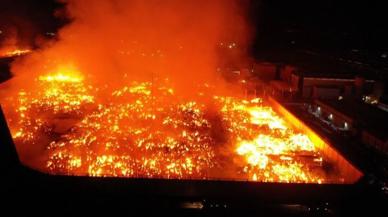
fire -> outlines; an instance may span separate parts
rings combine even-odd
[[[41,76],[39,79],[39,80],[51,82],[66,82],[77,83],[82,81],[82,79],[77,77],[75,77],[60,73],[53,75]]]
[[[3,52],[0,55],[0,57],[9,57],[18,56],[29,53],[32,51],[29,49],[13,49],[15,50],[11,50]]]
[[[55,73],[46,75],[44,76],[40,76],[39,79],[41,81],[45,81],[51,83],[79,83],[83,81],[83,77],[80,74],[77,69],[70,65],[63,65],[65,66],[60,66],[56,71]]]
[[[77,70],[71,67],[63,67],[56,72],[40,76],[35,80],[36,86],[33,90],[21,90],[17,96],[8,99],[6,106],[10,110],[16,107],[16,114],[8,119],[16,144],[34,145],[44,143],[46,148],[42,153],[46,162],[38,169],[53,174],[86,175],[91,176],[113,176],[159,178],[198,179],[229,179],[268,182],[283,182],[322,183],[331,181],[322,166],[323,157],[307,136],[298,132],[273,111],[261,98],[247,99],[219,95],[208,96],[201,91],[195,100],[181,98],[168,80],[157,79],[152,82],[133,82],[128,85],[111,91],[110,97],[101,97],[99,93],[109,90],[90,85]]]
[[[320,160],[317,151],[314,146],[308,138],[308,137],[302,134],[295,134],[291,132],[279,137],[277,137],[261,134],[252,140],[240,142],[236,150],[239,155],[244,156],[250,167],[250,171],[257,180],[257,174],[261,174],[265,175],[260,179],[266,181],[291,182],[296,182],[300,181],[305,182],[318,182],[322,181],[322,178],[315,177],[305,173],[310,170],[306,166],[312,165],[306,163],[305,159],[298,159],[298,156],[306,155],[312,157],[312,161],[319,162]]]

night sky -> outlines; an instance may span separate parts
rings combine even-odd
[[[36,45],[36,41],[38,37],[45,36],[46,32],[56,31],[63,22],[63,19],[60,19],[54,16],[54,11],[62,5],[53,0],[41,0],[37,1],[33,0],[0,0],[0,30],[3,32],[0,36],[0,42],[11,35],[17,35],[17,37],[21,38],[23,42],[33,46]]]
[[[280,41],[287,39],[292,39],[307,47],[331,49],[345,49],[349,48],[379,50],[384,50],[388,48],[387,35],[387,26],[383,3],[380,1],[359,1],[347,2],[331,0],[319,0],[315,1],[303,0],[293,1],[271,0],[266,0],[262,2],[257,18],[259,25],[257,25],[258,30],[262,37],[274,38]]]
[[[342,51],[357,50],[380,54],[388,50],[388,34],[383,3],[367,1],[354,1],[350,3],[333,0],[301,0],[295,1],[273,0],[251,0],[249,18],[256,32],[256,36],[253,45],[253,49],[284,49],[288,48],[297,49],[305,49],[335,53]],[[54,31],[65,22],[53,16],[54,10],[60,8],[60,4],[53,0],[1,0],[0,13],[0,28],[3,32],[2,36],[4,39],[4,32],[11,28],[16,29],[20,37],[32,43],[35,36],[44,34],[49,31]]]

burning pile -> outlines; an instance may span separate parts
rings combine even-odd
[[[40,154],[44,161],[39,169],[48,173],[72,175],[140,177],[151,178],[205,179],[221,179],[248,180],[268,182],[293,182],[314,183],[331,182],[323,166],[326,162],[306,135],[298,133],[259,98],[248,100],[232,97],[207,95],[200,91],[195,100],[182,98],[177,94],[167,79],[156,79],[151,82],[133,82],[129,85],[109,92],[109,96],[104,95],[108,90],[87,84],[80,73],[74,70],[60,69],[58,72],[39,77],[35,80],[36,86],[31,90],[20,91],[17,97],[8,98],[6,109],[8,120],[14,139],[18,146],[30,146],[45,144]],[[16,113],[9,112],[16,108]]]

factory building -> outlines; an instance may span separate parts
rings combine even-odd
[[[326,100],[321,99],[317,100],[314,100],[312,105],[309,109],[314,115],[322,121],[333,127],[335,130],[343,132],[353,136],[360,137],[362,142],[367,145],[387,154],[388,154],[388,137],[386,133],[388,130],[386,123],[388,123],[388,113],[361,101],[351,100]]]

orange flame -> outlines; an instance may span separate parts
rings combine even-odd
[[[200,92],[198,100],[181,99],[166,79],[158,83],[144,82],[134,82],[130,85],[112,91],[109,99],[98,97],[100,89],[87,84],[80,72],[73,67],[59,67],[56,73],[50,73],[35,80],[38,88],[33,91],[20,91],[18,97],[9,99],[9,105],[17,104],[17,117],[13,117],[10,123],[14,139],[18,145],[25,144],[37,144],[46,141],[46,159],[44,164],[39,166],[41,170],[56,174],[64,174],[98,176],[152,177],[190,179],[204,179],[221,178],[270,182],[308,182],[321,183],[329,180],[320,164],[323,158],[308,137],[296,131],[259,98],[248,100],[218,95],[207,96]],[[210,98],[217,111],[209,113],[209,105],[200,98]],[[213,131],[228,138],[228,141],[217,141]],[[221,125],[217,125],[213,119],[220,117]],[[237,159],[230,162],[222,158]],[[216,147],[223,147],[225,154]]]
[[[31,50],[27,49],[15,49],[13,50],[5,51],[0,53],[0,57],[7,57],[20,56],[31,52]]]

